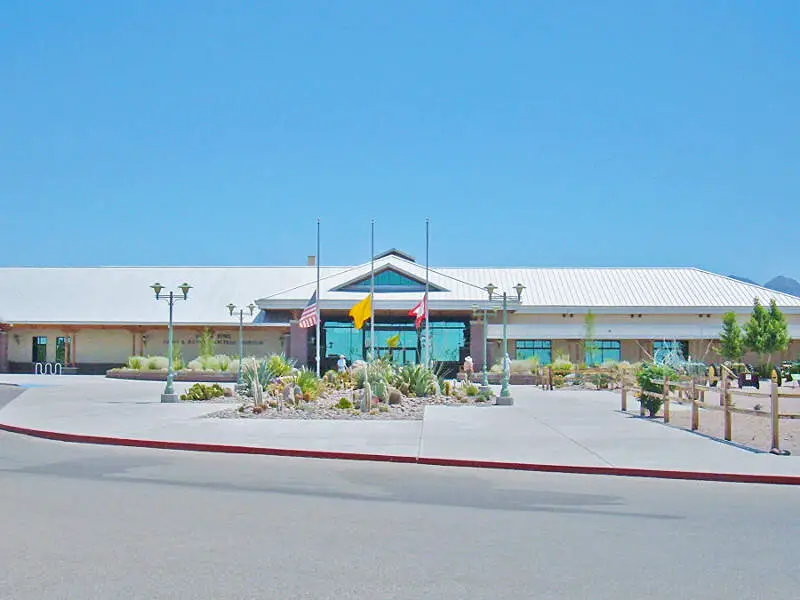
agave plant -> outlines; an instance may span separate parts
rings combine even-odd
[[[410,394],[421,397],[434,394],[437,386],[437,379],[433,371],[423,365],[404,365],[397,373],[395,380],[397,387],[407,387]]]

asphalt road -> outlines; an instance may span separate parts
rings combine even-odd
[[[467,598],[694,599],[794,598],[798,596],[800,533],[797,516],[800,494],[797,488],[438,468],[422,466],[204,454],[63,444],[0,433],[0,599],[295,599],[463,599]]]

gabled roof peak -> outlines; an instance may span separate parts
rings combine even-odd
[[[396,248],[392,248],[376,255],[373,259],[377,260],[388,257],[395,256],[407,261],[414,263],[416,262],[415,258],[409,254],[402,251]]]

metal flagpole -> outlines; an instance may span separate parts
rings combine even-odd
[[[370,361],[375,360],[375,336],[374,332],[375,310],[374,285],[374,258],[375,254],[374,247],[374,218],[371,222],[371,264],[370,287],[370,305],[371,309],[370,324]]]
[[[426,256],[425,279],[425,290],[424,305],[423,307],[425,311],[425,366],[430,368],[430,339],[429,316],[429,231],[429,218],[426,218]]]
[[[319,378],[321,371],[320,331],[321,327],[320,322],[321,319],[320,300],[320,220],[318,217],[317,222],[317,240],[316,263],[316,373]]]

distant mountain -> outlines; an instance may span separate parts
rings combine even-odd
[[[800,297],[800,282],[792,278],[778,275],[763,285],[770,289]]]
[[[773,278],[764,284],[760,284],[750,279],[735,275],[729,275],[730,278],[750,284],[761,285],[766,288],[800,297],[800,282],[792,278],[780,275]]]
[[[761,285],[756,282],[750,279],[731,274],[727,276],[731,278],[745,283],[757,285]]]

